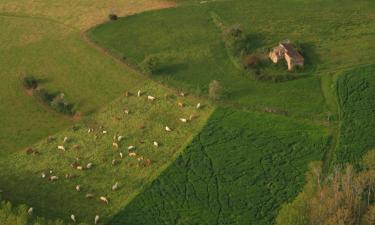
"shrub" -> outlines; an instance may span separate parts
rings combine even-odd
[[[27,75],[22,78],[23,86],[27,89],[36,89],[38,86],[38,82],[36,78],[32,75]]]
[[[109,14],[108,18],[109,16],[109,20],[114,21],[118,19],[118,16],[115,14]]]
[[[51,94],[43,88],[39,88],[41,89],[36,89],[35,93],[34,91],[34,96],[40,100],[45,103],[49,103],[48,104],[53,100],[54,96],[55,95]]]
[[[224,30],[224,38],[226,46],[231,53],[235,56],[239,56],[242,54],[247,51],[247,38],[241,27],[238,25],[232,25]]]
[[[259,57],[255,54],[250,54],[246,55],[243,59],[243,65],[245,69],[257,67],[260,62],[260,61]]]
[[[61,93],[61,94],[54,97],[50,104],[53,109],[58,112],[69,115],[73,115],[74,114],[73,109],[73,105],[66,102],[65,97],[64,99],[64,94]]]
[[[221,86],[219,82],[220,81],[214,80],[209,84],[209,97],[214,100],[218,100],[222,97],[222,93],[223,91]]]
[[[146,56],[142,63],[141,64],[141,68],[142,68],[144,72],[152,74],[153,73],[157,70],[159,69],[160,65],[160,61],[159,57],[150,55],[151,56]]]

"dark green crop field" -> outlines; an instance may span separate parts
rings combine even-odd
[[[340,140],[336,153],[336,159],[338,163],[358,162],[365,153],[375,147],[375,66],[368,66],[370,67],[359,68],[341,75],[337,84],[338,97],[341,110],[341,114],[342,120]]]
[[[212,116],[203,130],[181,156],[143,193],[137,197],[121,212],[116,216],[110,224],[244,224],[271,224],[278,210],[280,204],[293,198],[300,190],[304,183],[304,174],[307,168],[307,163],[313,160],[320,160],[327,145],[326,131],[322,127],[303,124],[286,118],[270,115],[265,115],[235,111],[230,109],[218,109]]]

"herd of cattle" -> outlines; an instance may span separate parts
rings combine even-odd
[[[152,159],[147,159],[143,156],[138,156],[137,158],[136,146],[132,145],[127,146],[128,154],[127,152],[128,157],[135,157],[140,163],[140,161],[144,162],[144,166],[148,166],[152,164]],[[78,157],[75,161],[69,165],[74,169],[83,171],[84,170],[89,170],[94,167],[94,163],[90,162],[86,164],[86,162],[83,166]],[[53,171],[51,170],[47,172],[42,172],[41,177],[42,179],[46,179],[51,182],[55,182],[59,180],[59,176],[55,175]],[[112,149],[120,149],[120,143],[125,137],[117,134],[113,136]],[[62,143],[56,146],[57,150],[63,151],[64,152],[68,150],[67,145],[70,141],[69,137],[65,136],[62,140]],[[124,157],[124,153],[119,152],[119,159],[113,159],[111,162],[112,166],[117,165]],[[99,195],[98,200],[105,204],[109,204],[109,198],[105,195]],[[26,149],[26,153],[30,155],[30,154],[35,155],[39,154],[40,152],[30,147]],[[187,123],[193,120],[194,116],[190,114],[189,118],[179,118],[178,120],[183,123]],[[47,140],[48,143],[52,143],[56,142],[57,138],[53,136],[49,136]],[[120,186],[119,182],[115,182],[112,186],[112,191],[118,190]],[[152,102],[157,101],[157,98],[151,95],[147,95],[147,100]],[[72,179],[76,177],[74,174],[67,173],[65,175],[65,179]],[[166,133],[174,131],[173,129],[167,125],[165,125],[164,129]],[[75,223],[78,221],[75,214],[70,215],[70,220]],[[151,144],[156,148],[160,147],[159,141],[155,140]],[[100,219],[100,215],[96,215],[94,219],[94,224],[98,224]],[[81,192],[82,186],[79,184],[74,187],[77,192]],[[143,92],[139,90],[135,96],[139,98],[143,97]],[[103,127],[100,127],[100,131],[102,135],[106,135],[108,131],[103,129]],[[91,193],[86,193],[85,196],[87,198],[93,198],[95,194]],[[124,93],[124,97],[129,97],[134,96],[128,91]],[[202,105],[201,103],[197,103],[195,107],[196,111],[197,110],[201,109]],[[87,131],[88,134],[94,133],[95,129],[90,127]],[[182,102],[177,102],[177,105],[182,108],[186,105]],[[31,206],[28,211],[29,214],[32,215],[34,210]],[[124,109],[123,112],[125,115],[130,113],[129,109]],[[76,149],[81,148],[77,143],[71,148]],[[182,92],[178,94],[184,98],[186,94]]]

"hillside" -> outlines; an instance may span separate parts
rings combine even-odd
[[[374,135],[375,90],[374,85],[375,2],[370,0],[325,0],[251,0],[196,1],[192,0],[162,1],[157,0],[119,1],[53,0],[49,1],[3,0],[0,4],[0,69],[0,189],[1,197],[16,206],[24,204],[35,209],[29,220],[39,216],[51,221],[60,219],[69,224],[73,213],[78,222],[93,223],[95,215],[100,215],[100,224],[273,224],[283,204],[290,202],[303,190],[309,162],[322,161],[322,174],[328,174],[343,163],[350,163],[360,169],[359,160],[370,150],[375,148]],[[305,67],[288,72],[285,62],[273,65],[267,57],[268,51],[287,38],[305,58]],[[37,94],[40,88],[63,98],[73,105],[75,115],[65,115],[54,110],[52,104],[41,101]],[[38,81],[38,89],[26,91],[21,78],[32,74]],[[26,207],[22,206],[16,214],[26,216]],[[108,14],[116,14],[120,18],[110,21]],[[241,43],[227,38],[234,33]],[[249,67],[245,59],[255,60]],[[212,83],[219,85],[213,90]]]

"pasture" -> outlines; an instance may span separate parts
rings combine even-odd
[[[192,142],[181,156],[166,170],[143,192],[114,217],[110,224],[155,224],[272,224],[280,206],[284,202],[293,199],[304,185],[304,175],[306,171],[308,162],[315,160],[321,160],[327,145],[327,130],[323,127],[301,123],[285,117],[255,113],[249,113],[227,109],[217,109],[202,131]]]
[[[168,6],[157,1],[141,1],[124,3],[107,1],[99,7],[94,6],[94,2],[78,1],[65,2],[57,1],[10,1],[6,0],[0,2],[0,49],[3,54],[0,57],[0,77],[2,81],[0,85],[0,98],[1,102],[0,111],[0,156],[20,149],[73,124],[71,119],[59,115],[44,107],[24,92],[19,77],[24,74],[32,74],[42,81],[43,86],[53,92],[64,92],[69,100],[77,105],[78,110],[84,115],[91,114],[120,95],[125,88],[133,86],[140,81],[133,76],[134,72],[119,65],[90,46],[82,40],[81,31],[97,23],[107,20],[107,13],[113,9],[118,9],[118,13],[131,14],[139,11]]]
[[[106,221],[126,204],[165,169],[184,148],[204,124],[213,109],[206,103],[201,101],[202,109],[195,109],[199,101],[192,97],[181,97],[175,92],[155,85],[151,80],[143,83],[141,96],[137,97],[138,88],[128,89],[133,95],[128,97],[122,96],[101,110],[93,118],[85,119],[82,123],[78,123],[73,127],[59,133],[52,138],[46,138],[31,147],[36,154],[24,151],[9,154],[0,159],[0,184],[4,196],[15,204],[26,203],[35,208],[35,214],[50,218],[60,218],[68,221],[70,214],[76,215],[78,221],[91,223],[96,215],[100,215],[102,223]],[[55,183],[41,177],[44,172],[48,177],[57,175],[58,179]],[[106,196],[109,200],[109,205],[104,204],[99,200],[99,196]],[[112,192],[111,188],[117,181],[119,185],[118,190]],[[89,199],[84,196],[89,193],[94,194],[93,198]],[[148,100],[148,95],[156,96],[156,100]],[[81,191],[76,192],[75,185],[81,185]],[[179,118],[187,118],[187,123],[181,122]],[[166,125],[171,128],[171,133],[165,130]],[[179,107],[177,102],[183,102],[185,106]],[[86,168],[88,163],[92,163],[92,169]],[[63,146],[66,151],[60,150],[57,146]],[[129,152],[134,152],[136,156],[129,156]],[[77,168],[82,165],[83,171]],[[158,148],[153,142],[158,142]],[[134,145],[134,150],[128,147]],[[128,109],[128,114],[123,111]],[[63,141],[66,136],[68,141]],[[119,146],[114,147],[113,143]]]
[[[158,56],[161,60],[160,70],[152,75],[153,79],[177,88],[181,88],[197,93],[206,93],[210,80],[219,80],[228,92],[224,102],[235,107],[262,110],[269,108],[300,118],[315,119],[327,118],[327,111],[321,91],[320,75],[347,69],[372,62],[371,56],[375,50],[373,45],[375,25],[372,12],[375,4],[371,1],[358,1],[354,4],[350,1],[335,1],[331,0],[322,2],[310,1],[267,1],[267,8],[264,1],[218,1],[205,4],[189,4],[179,7],[160,11],[148,12],[120,19],[120,20],[95,27],[89,33],[93,40],[122,57],[129,63],[138,66],[147,55]],[[299,79],[287,82],[275,83],[256,82],[236,67],[229,58],[223,42],[221,32],[215,25],[211,17],[212,12],[228,25],[240,24],[248,35],[250,49],[255,52],[264,52],[275,45],[281,40],[288,39],[299,43],[305,53],[306,66]]]

